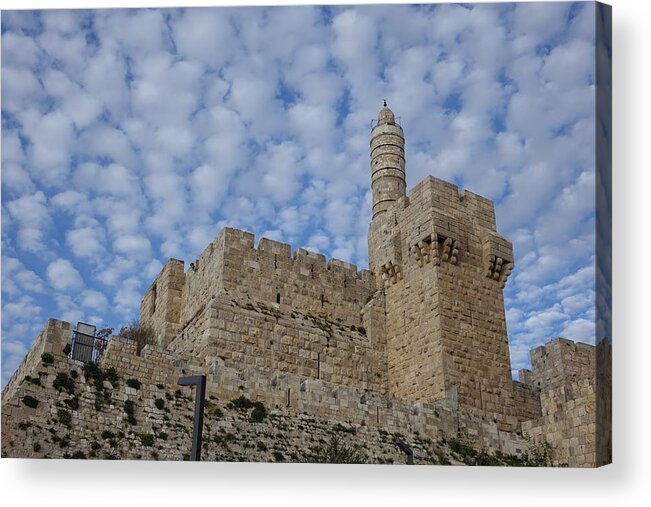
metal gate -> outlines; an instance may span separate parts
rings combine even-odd
[[[88,363],[98,364],[102,356],[107,344],[106,338],[96,336],[96,327],[79,321],[74,331],[73,329],[71,343],[71,358],[77,360]]]

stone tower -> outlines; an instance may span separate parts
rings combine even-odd
[[[454,185],[430,176],[415,187],[408,198],[405,194],[405,167],[403,130],[395,121],[394,113],[384,105],[371,135],[371,162],[373,201],[373,216],[369,230],[369,266],[378,286],[384,290],[389,395],[418,402],[431,402],[445,398],[457,400],[460,405],[490,414],[513,415],[513,391],[503,297],[503,288],[513,268],[512,244],[496,233],[494,205],[491,201],[467,191],[461,191]]]
[[[405,196],[406,186],[404,148],[404,135],[401,126],[395,122],[395,117],[393,113],[387,106],[385,100],[384,107],[379,113],[376,126],[373,128],[371,140],[371,184],[373,195],[373,218],[384,212],[398,199]]]

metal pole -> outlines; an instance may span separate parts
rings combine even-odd
[[[392,443],[405,453],[407,457],[407,465],[414,465],[413,458],[413,451],[409,445],[403,440],[397,437]]]
[[[187,386],[196,385],[195,402],[195,412],[193,422],[192,450],[190,460],[193,461],[200,461],[202,442],[203,419],[204,411],[205,396],[206,376],[204,375],[182,377],[178,379],[178,385]]]

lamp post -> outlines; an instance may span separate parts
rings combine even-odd
[[[200,461],[202,441],[203,420],[205,396],[206,375],[192,376],[182,377],[178,379],[178,385],[185,386],[189,386],[196,385],[195,402],[195,411],[193,421],[192,449],[190,461]]]

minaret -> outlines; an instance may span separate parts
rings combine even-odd
[[[384,107],[379,112],[377,122],[372,131],[370,147],[371,147],[371,185],[373,196],[372,218],[375,219],[379,214],[383,213],[398,199],[405,196],[406,188],[404,146],[404,135],[401,126],[396,123],[394,114],[384,100]]]

